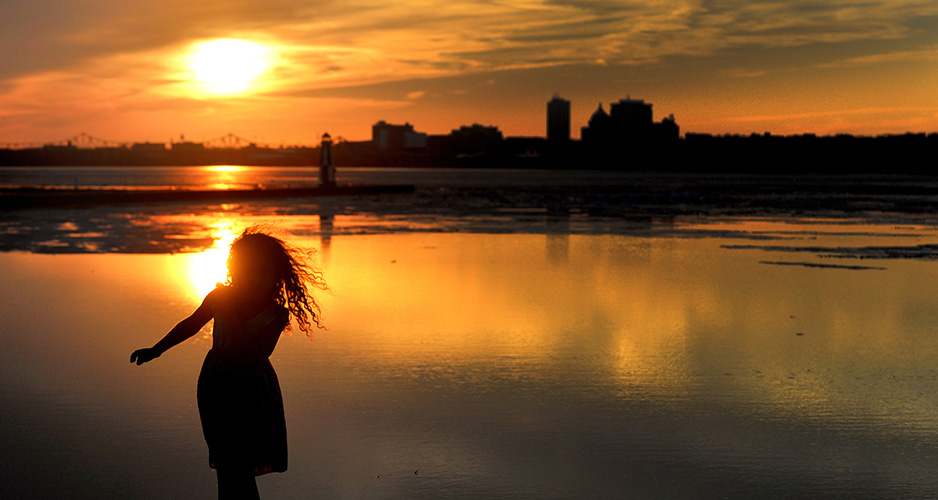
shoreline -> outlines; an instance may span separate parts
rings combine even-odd
[[[755,218],[851,225],[861,224],[938,228],[938,177],[894,175],[721,175],[638,172],[628,174],[586,173],[565,176],[552,172],[507,172],[501,176],[490,175],[490,171],[460,172],[448,171],[430,175],[414,171],[398,172],[386,176],[348,172],[335,189],[307,187],[284,186],[291,178],[270,179],[269,187],[261,188],[257,177],[238,185],[239,189],[206,189],[206,184],[175,188],[148,185],[112,187],[0,187],[0,230],[5,234],[0,251],[24,250],[42,253],[103,252],[132,253],[167,253],[203,250],[212,244],[210,226],[220,219],[271,217],[292,228],[327,239],[333,236],[426,232],[459,233],[708,237],[723,234],[749,239],[763,236],[741,234],[736,230],[693,228],[712,221]],[[158,177],[145,182],[170,182],[174,179]]]
[[[81,188],[77,189],[38,187],[0,188],[0,209],[12,210],[30,208],[73,208],[141,204],[193,202],[227,203],[257,200],[389,194],[409,194],[415,191],[414,185],[354,185],[322,186],[306,188],[207,189],[123,189]]]

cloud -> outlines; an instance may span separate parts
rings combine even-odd
[[[733,78],[756,78],[764,76],[768,73],[763,70],[732,70],[728,72],[729,76]]]
[[[0,44],[14,48],[0,54],[0,115],[21,117],[49,114],[84,116],[161,106],[162,101],[211,107],[193,96],[180,61],[188,47],[198,41],[222,37],[247,39],[272,46],[279,55],[268,82],[250,99],[267,99],[278,104],[311,96],[326,89],[358,89],[396,82],[410,82],[394,105],[414,105],[429,98],[410,89],[435,89],[419,81],[490,73],[568,67],[592,68],[589,79],[609,87],[622,84],[622,67],[656,68],[678,58],[698,57],[723,77],[771,76],[767,62],[784,50],[799,47],[823,52],[827,57],[790,64],[871,65],[918,58],[933,60],[938,34],[922,19],[938,19],[938,3],[931,0],[594,0],[455,0],[447,2],[432,0],[329,0],[313,3],[306,0],[199,0],[139,0],[134,2],[35,0],[0,3]],[[746,59],[734,59],[740,50],[746,52]]]
[[[311,4],[298,0],[249,0],[234,3],[216,0],[147,0],[119,3],[103,0],[88,0],[79,7],[72,2],[38,0],[5,4],[0,29],[3,40],[21,48],[2,65],[0,78],[77,65],[118,54],[150,53],[213,37],[247,37],[280,45],[296,74],[285,71],[292,81],[312,87],[419,77],[443,76],[469,72],[602,61],[612,64],[650,63],[674,55],[712,55],[734,47],[778,48],[821,43],[893,39],[911,35],[913,19],[938,15],[938,3],[920,0],[827,1],[779,0],[761,2],[706,0],[527,0],[496,3],[478,0],[456,0],[451,2],[355,0]]]
[[[820,67],[835,68],[839,68],[883,64],[899,62],[917,61],[938,62],[938,46],[926,49],[867,55],[865,56],[849,58],[822,65]]]

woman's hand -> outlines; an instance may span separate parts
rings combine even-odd
[[[160,353],[156,350],[152,348],[143,348],[145,349],[140,349],[133,352],[130,359],[130,363],[135,363],[138,365],[148,362],[160,356]]]
[[[191,315],[177,324],[158,342],[153,347],[136,350],[131,354],[130,362],[139,365],[150,361],[158,357],[169,349],[196,334],[214,316],[213,309],[220,288],[216,288],[206,296],[199,308]]]

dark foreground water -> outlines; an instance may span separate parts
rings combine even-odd
[[[132,207],[78,211],[20,211],[0,217],[5,252],[0,254],[0,498],[212,498],[215,489],[195,405],[195,380],[210,342],[209,330],[142,367],[128,364],[130,351],[153,343],[193,308],[224,272],[225,245],[242,227],[273,222],[291,241],[313,249],[333,290],[321,295],[328,329],[310,341],[300,332],[284,337],[272,357],[283,387],[289,436],[290,471],[258,479],[263,498],[635,498],[668,499],[835,498],[854,499],[935,498],[938,487],[934,470],[938,444],[938,267],[933,261],[938,233],[928,214],[876,210],[803,213],[714,209],[699,215],[680,207],[641,212],[609,202],[603,212],[588,182],[560,207],[539,202],[560,188],[535,172],[514,172],[516,187],[480,184],[471,192],[417,175],[418,196],[219,206]],[[424,206],[441,195],[452,198],[446,205]],[[511,203],[521,193],[529,206]]]

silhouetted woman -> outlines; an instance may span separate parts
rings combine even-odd
[[[291,313],[302,331],[310,334],[311,322],[321,328],[318,304],[307,288],[307,283],[324,291],[327,287],[320,272],[308,269],[302,255],[279,239],[250,227],[232,243],[227,263],[227,282],[211,291],[192,315],[180,322],[155,345],[132,353],[131,360],[139,365],[158,357],[165,351],[196,334],[209,320],[214,319],[213,344],[204,361],[198,381],[197,397],[203,431],[209,450],[209,464],[217,473],[219,499],[259,498],[255,477],[270,472],[284,472],[287,468],[287,445],[283,403],[277,376],[268,358],[273,351],[282,331],[288,326]]]

